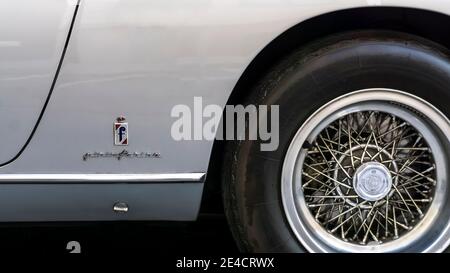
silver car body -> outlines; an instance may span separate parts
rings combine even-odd
[[[193,105],[193,96],[203,97],[203,104],[225,105],[242,74],[259,52],[288,29],[310,18],[334,11],[358,7],[387,6],[409,7],[450,14],[450,6],[446,0],[173,0],[74,0],[23,0],[0,0],[0,115],[2,123],[2,141],[0,147],[0,221],[128,220],[194,220],[198,212],[213,145],[213,141],[176,141],[171,136],[171,129],[174,119],[170,114],[173,107],[178,104]],[[156,152],[161,154],[161,158],[94,158],[83,161],[83,154],[90,152],[121,152],[125,148],[113,145],[112,124],[118,116],[124,116],[129,124],[130,142],[125,149],[130,152]],[[115,202],[129,203],[129,213],[115,213],[112,208]]]

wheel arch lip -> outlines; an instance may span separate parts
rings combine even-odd
[[[450,22],[450,4],[448,12],[443,12],[438,2],[435,6],[429,4],[425,6],[423,1],[416,1],[416,5],[406,6],[397,0],[393,0],[391,4],[372,5],[367,3],[366,5],[354,5],[342,7],[334,7],[325,9],[321,9],[308,15],[303,18],[299,15],[297,20],[288,23],[286,27],[276,32],[266,41],[254,50],[248,61],[242,68],[236,81],[225,98],[225,105],[231,105],[241,103],[249,93],[250,89],[260,81],[267,74],[270,69],[279,64],[280,60],[300,47],[304,46],[318,39],[339,33],[343,31],[348,32],[358,30],[369,30],[374,28],[366,27],[361,28],[357,27],[340,29],[326,28],[331,30],[329,32],[319,33],[319,36],[307,34],[310,28],[313,28],[326,18],[335,16],[337,18],[345,17],[345,13],[356,11],[395,10],[401,11],[404,10],[428,13],[428,14],[438,15]],[[213,144],[209,155],[207,171],[208,177],[206,181],[214,180],[218,182],[213,166],[214,158],[222,154],[224,147],[224,143],[216,140]],[[394,30],[392,29],[386,28],[386,30]],[[407,34],[417,34],[407,32]]]
[[[321,107],[308,118],[301,126],[293,138],[283,161],[281,177],[281,200],[285,215],[292,231],[296,237],[309,252],[327,252],[327,249],[315,242],[309,237],[301,236],[296,228],[311,232],[310,228],[304,226],[304,222],[299,219],[296,206],[292,206],[294,198],[293,192],[294,182],[293,176],[299,174],[297,163],[302,155],[301,150],[304,143],[315,128],[311,128],[311,121],[322,119],[321,112],[332,104],[337,103],[330,111],[335,112],[345,106],[350,97],[353,97],[353,101],[366,102],[375,100],[386,101],[391,101],[392,97],[379,92],[380,90],[398,95],[403,99],[409,99],[409,101],[401,100],[403,104],[408,105],[415,104],[420,113],[427,114],[427,118],[436,122],[438,127],[442,132],[448,145],[450,142],[450,121],[441,111],[428,102],[416,96],[406,92],[398,90],[385,88],[370,88],[351,92],[341,96],[327,103]],[[433,252],[442,252],[447,248],[450,243],[450,221],[442,230],[440,235],[435,242],[423,250],[424,253]],[[442,201],[435,211],[429,211],[426,216],[416,228],[420,228],[424,229],[424,222],[437,215],[444,204]],[[437,191],[442,197],[445,191],[448,191],[448,185],[445,184],[446,181],[441,181],[438,185],[445,186],[441,192]],[[375,248],[370,249],[366,248],[362,251],[371,251],[378,252]],[[411,235],[409,232],[403,237],[395,241],[407,238]],[[430,227],[434,222],[427,222],[425,226]],[[314,222],[314,228],[323,228]],[[307,133],[302,136],[300,134],[306,130]],[[436,242],[443,242],[437,246]],[[376,96],[374,92],[380,93]],[[297,219],[291,216],[296,215]],[[446,235],[448,238],[441,238]],[[347,242],[348,246],[353,246]],[[442,129],[446,128],[445,133]],[[415,241],[419,240],[416,237]],[[315,245],[312,248],[311,244]]]
[[[381,15],[381,13],[391,11],[424,13],[437,16],[444,18],[450,22],[450,4],[448,9],[443,10],[440,1],[435,1],[431,4],[425,4],[421,1],[414,1],[408,5],[403,4],[401,0],[393,0],[389,1],[385,1],[379,4],[341,4],[337,6],[319,8],[307,14],[303,17],[299,15],[296,20],[286,21],[286,26],[276,30],[264,43],[264,41],[256,47],[249,59],[248,63],[241,70],[240,75],[230,92],[228,99],[228,103],[238,102],[243,88],[249,80],[252,84],[274,65],[280,61],[278,57],[285,56],[300,46],[304,46],[318,39],[339,33],[351,31],[377,29],[377,25],[359,25],[351,27],[345,25],[340,28],[332,28],[327,32],[321,32],[317,35],[307,34],[316,26],[320,26],[328,17],[337,20],[348,17],[347,13],[352,14],[358,14],[358,12],[366,12],[375,13],[374,17],[380,17],[380,21],[384,21],[388,20]],[[400,31],[393,26],[388,26],[386,22],[386,25],[379,25],[380,29],[394,31]],[[402,32],[423,37],[415,32],[412,30],[402,30]],[[259,71],[258,66],[266,63],[270,64]],[[271,54],[278,58],[267,61]],[[381,11],[379,16],[376,12]],[[283,55],[276,53],[284,52]],[[435,39],[429,39],[436,42]]]

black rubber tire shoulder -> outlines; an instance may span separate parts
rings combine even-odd
[[[284,215],[280,191],[281,171],[285,154],[293,137],[304,121],[321,106],[337,97],[352,91],[370,88],[391,88],[411,93],[428,101],[449,116],[450,112],[450,54],[446,48],[422,38],[402,33],[372,30],[337,34],[306,45],[284,59],[253,87],[242,104],[267,105],[279,105],[280,113],[280,137],[278,150],[271,152],[260,152],[260,141],[230,141],[226,144],[222,170],[222,185],[223,199],[227,217],[234,236],[241,250],[245,252],[301,252],[305,250],[294,235]]]

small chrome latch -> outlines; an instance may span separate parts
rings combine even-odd
[[[121,202],[114,204],[113,210],[115,211],[113,212],[122,213],[127,213],[129,208],[127,204],[122,202]]]

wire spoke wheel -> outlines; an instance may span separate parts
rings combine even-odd
[[[346,115],[331,124],[319,134],[311,148],[307,149],[307,154],[303,168],[302,186],[305,197],[305,201],[318,222],[329,232],[346,241],[362,244],[379,243],[397,238],[414,227],[428,209],[433,198],[435,185],[435,166],[430,149],[421,135],[413,126],[391,114],[372,111],[364,111]]]
[[[432,106],[419,98],[399,91],[386,89],[372,89],[354,92],[333,101],[321,108],[307,120],[296,134],[286,155],[282,175],[282,195],[285,212],[292,229],[304,246],[311,252],[398,252],[402,251],[429,252],[441,251],[448,246],[449,214],[443,208],[448,207],[447,181],[448,165],[447,153],[449,139],[445,136],[449,129],[449,123],[445,116]]]

